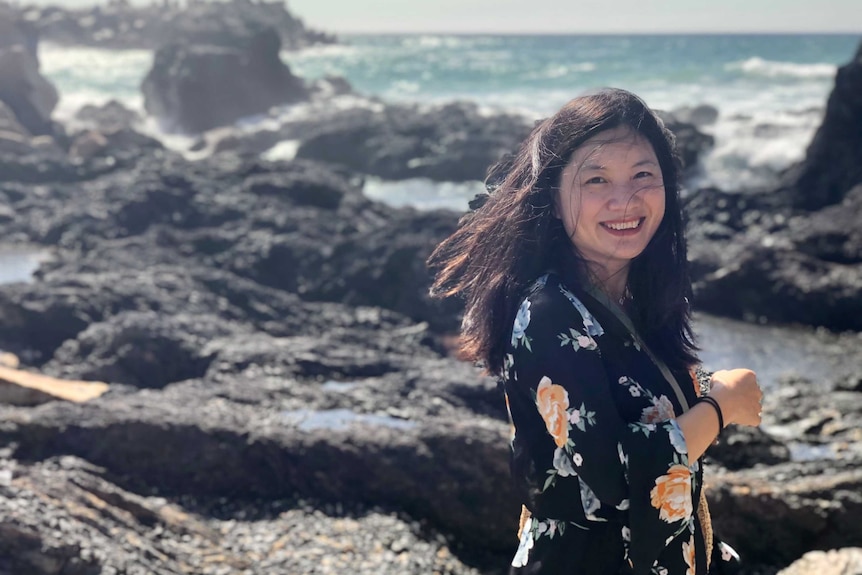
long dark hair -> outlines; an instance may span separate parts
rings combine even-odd
[[[650,141],[660,165],[665,189],[665,214],[656,233],[644,251],[629,266],[628,286],[634,300],[629,315],[649,347],[673,369],[686,369],[697,361],[688,302],[691,290],[678,182],[679,164],[672,134],[638,96],[619,89],[607,89],[571,100],[553,116],[539,123],[514,156],[490,168],[488,184],[492,192],[483,206],[463,217],[459,229],[437,247],[427,261],[436,276],[430,292],[436,297],[461,296],[465,301],[460,347],[463,358],[482,362],[489,372],[500,375],[505,347],[519,303],[527,286],[541,274],[559,265],[564,254],[571,253],[571,244],[559,219],[554,216],[554,193],[566,164],[579,146],[598,133],[618,127],[628,127]]]

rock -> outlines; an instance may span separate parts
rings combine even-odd
[[[787,191],[794,207],[811,211],[839,203],[852,188],[862,183],[862,134],[858,128],[862,114],[862,45],[861,43],[854,58],[850,63],[839,68],[833,89],[829,97],[823,122],[808,147],[805,159],[788,170],[783,176],[783,189]]]
[[[156,50],[165,45],[182,41],[193,43],[229,43],[235,39],[247,36],[249,31],[264,26],[270,26],[277,30],[284,48],[292,50],[318,44],[335,43],[335,37],[309,29],[280,2],[251,2],[243,0],[216,3],[200,2],[181,3],[168,2],[139,5],[126,2],[111,2],[97,6],[74,9],[66,9],[50,6],[20,6],[15,17],[32,23],[33,33],[37,33],[43,40],[62,45],[80,45],[111,49]]]
[[[108,141],[103,134],[96,131],[90,130],[75,137],[69,150],[69,157],[74,160],[82,161],[89,160],[105,150],[108,146]]]
[[[75,402],[82,402],[91,400],[105,393],[108,389],[108,385],[100,382],[62,380],[34,373],[27,372],[4,366],[0,366],[0,403],[16,405],[36,405],[58,399]]]
[[[266,112],[273,106],[307,99],[308,92],[302,80],[294,76],[279,57],[280,38],[273,28],[261,28],[234,47],[210,45],[170,44],[156,51],[153,66],[143,81],[142,88],[146,110],[171,129],[194,133],[199,133],[214,127],[229,124],[242,117]]]
[[[676,148],[682,162],[683,168],[687,170],[694,169],[697,165],[698,160],[701,155],[713,147],[714,143],[713,136],[701,133],[695,124],[682,120],[673,113],[658,111],[657,113],[669,130],[674,134],[676,141]]]
[[[179,314],[168,317],[152,312],[125,312],[110,317],[103,322],[92,324],[73,340],[68,340],[58,349],[45,369],[69,377],[96,379],[143,388],[160,388],[174,382],[201,377],[207,370],[212,359],[205,351],[206,344],[210,341],[242,329],[216,317]]]
[[[6,104],[0,101],[0,132],[6,134],[10,134],[29,139],[31,135],[27,129],[21,125],[14,113]]]
[[[0,99],[14,114],[18,122],[27,129],[30,134],[41,135],[54,133],[54,127],[51,121],[51,114],[59,99],[58,93],[52,84],[40,74],[38,61],[24,46],[14,45],[0,49]]]
[[[288,499],[261,504],[228,500],[208,504],[190,497],[178,502],[151,495],[134,493],[115,484],[105,477],[105,470],[74,457],[63,457],[37,463],[16,465],[14,479],[0,489],[0,572],[33,575],[54,575],[62,571],[71,575],[90,575],[102,572],[144,572],[159,575],[188,572],[210,575],[224,574],[227,570],[254,573],[316,573],[320,575],[337,575],[346,571],[363,575],[422,575],[435,572],[453,575],[478,575],[481,571],[456,556],[458,549],[439,532],[402,514],[366,506],[329,505],[307,500]]]
[[[862,548],[856,547],[849,547],[841,549],[834,549],[826,551],[812,551],[807,553],[788,567],[779,571],[777,575],[862,575]]]
[[[105,104],[101,106],[89,104],[82,107],[75,115],[75,119],[90,128],[103,132],[112,132],[130,129],[141,120],[139,114],[126,108],[123,104],[115,100],[111,100]]]
[[[691,124],[699,128],[705,126],[711,125],[715,123],[719,115],[719,111],[715,107],[706,104],[702,104],[694,107],[685,106],[672,110],[671,114],[677,121],[687,124]]]
[[[0,51],[4,50],[11,47],[19,46],[24,48],[27,54],[36,60],[38,67],[38,42],[39,38],[38,33],[32,21],[25,19],[15,12],[14,8],[8,5],[4,5],[0,7]]]
[[[749,564],[785,566],[810,550],[851,546],[862,538],[862,527],[857,518],[862,509],[862,469],[855,461],[815,461],[803,463],[791,463],[751,470],[718,474],[709,478],[708,493],[713,521],[717,533],[724,536]]]
[[[707,312],[753,320],[806,323],[838,330],[862,330],[862,303],[857,296],[862,286],[862,242],[854,224],[862,206],[862,185],[859,190],[847,194],[844,203],[813,213],[796,214],[787,206],[785,193],[772,191],[734,193],[705,189],[700,190],[687,200],[686,206],[690,216],[689,249],[696,307]]]
[[[354,109],[334,114],[302,135],[296,156],[342,165],[350,169],[388,179],[401,179],[423,177],[441,181],[483,180],[488,168],[504,154],[516,148],[531,130],[531,125],[520,117],[502,114],[490,117],[480,114],[477,105],[466,103],[454,103],[423,110],[413,106],[387,105],[378,110]]]
[[[735,427],[724,430],[717,445],[711,446],[708,451],[709,457],[728,469],[732,470],[750,468],[756,465],[774,465],[790,461],[790,452],[786,445],[760,428]]]

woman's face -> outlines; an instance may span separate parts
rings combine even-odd
[[[658,229],[665,212],[665,193],[661,169],[652,145],[641,135],[627,127],[618,127],[597,134],[578,147],[562,173],[555,206],[556,216],[561,219],[568,236],[580,255],[586,259],[592,271],[604,279],[628,267],[632,259],[641,254]]]

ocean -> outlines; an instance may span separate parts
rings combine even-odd
[[[860,39],[857,35],[612,35],[608,36],[416,35],[352,35],[340,37],[340,44],[281,54],[294,72],[309,79],[335,74],[347,78],[359,92],[392,101],[430,104],[458,100],[474,101],[487,110],[516,112],[533,119],[544,117],[578,94],[603,86],[623,87],[642,96],[651,107],[666,110],[709,103],[720,111],[716,124],[703,128],[717,139],[715,148],[703,159],[701,172],[690,185],[738,189],[772,184],[777,171],[800,159],[820,121],[838,67],[852,58]],[[55,117],[68,122],[82,105],[117,99],[136,111],[144,109],[139,87],[153,60],[148,51],[107,51],[41,45],[42,72],[54,82],[62,95]],[[477,183],[388,182],[371,179],[366,190],[369,195],[397,204],[464,209],[467,201],[481,186]],[[161,132],[152,122],[144,129],[180,149],[189,141]]]

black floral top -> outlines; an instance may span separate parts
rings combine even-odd
[[[689,460],[685,439],[674,417],[683,412],[674,392],[657,367],[610,310],[554,273],[539,278],[519,307],[504,360],[504,382],[512,429],[512,473],[523,502],[531,513],[522,530],[519,548],[512,562],[512,574],[615,574],[702,575],[707,573],[706,547],[696,511],[702,484],[701,462]],[[673,373],[691,405],[697,396],[689,373]],[[735,560],[735,551],[716,540],[711,563]],[[710,572],[722,572],[715,564]]]

